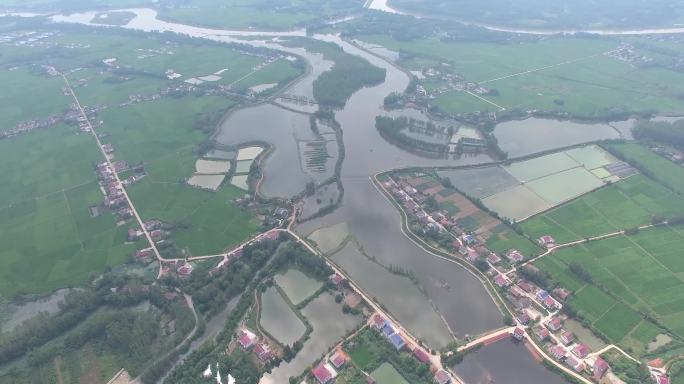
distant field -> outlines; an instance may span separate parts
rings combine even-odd
[[[496,95],[485,95],[486,99],[507,109],[533,109],[563,111],[582,117],[593,117],[624,111],[640,111],[655,110],[663,112],[684,112],[684,101],[679,98],[677,89],[684,83],[684,74],[661,67],[638,67],[601,54],[615,49],[620,42],[607,38],[549,37],[542,40],[507,44],[470,42],[450,42],[431,37],[406,41],[400,41],[384,35],[364,35],[356,37],[361,40],[382,45],[390,49],[408,53],[401,64],[412,70],[419,70],[427,66],[439,66],[443,61],[451,65],[450,70],[463,76],[470,81],[477,82],[497,91]],[[460,113],[476,111],[498,111],[498,108],[460,91],[451,90],[437,95],[434,104],[446,113]],[[509,76],[540,68],[545,68],[539,71]]]
[[[627,162],[633,162],[642,167],[648,172],[657,180],[680,194],[684,194],[684,168],[656,154],[646,147],[642,145],[634,143],[626,143],[622,144],[610,144],[605,147],[624,157]]]
[[[535,238],[547,234],[554,236],[557,242],[566,242],[586,237],[594,236],[632,227],[649,224],[652,215],[669,215],[684,214],[684,200],[661,185],[642,175],[636,175],[588,194],[561,206],[525,221],[520,224],[524,232]]]
[[[278,4],[277,8],[267,0],[256,0],[252,1],[236,0],[223,1],[219,0],[203,0],[196,2],[190,7],[161,8],[160,13],[160,18],[167,19],[189,24],[218,28],[246,29],[255,28],[278,30],[290,29],[309,23],[319,21],[323,18],[352,11],[360,11],[364,2],[360,0],[330,1],[294,0]]]
[[[552,256],[539,260],[536,265],[551,274],[554,281],[574,292],[569,303],[596,329],[605,335],[613,342],[632,347],[642,353],[647,345],[659,333],[665,332],[646,320],[638,311],[651,314],[681,340],[684,335],[684,260],[677,256],[684,245],[684,232],[681,227],[643,230],[634,236],[625,236],[603,240],[576,247],[560,250]],[[587,283],[571,272],[567,266],[572,262],[580,264],[592,277],[592,283]]]

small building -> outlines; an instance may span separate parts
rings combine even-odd
[[[451,383],[451,379],[450,375],[446,371],[442,369],[437,371],[434,376],[435,380],[438,384],[447,384]]]
[[[558,309],[558,304],[549,294],[543,301],[544,306],[548,309],[553,311],[554,310]]]
[[[494,280],[495,284],[499,287],[502,288],[506,287],[509,283],[509,282],[503,274],[497,274],[497,275]]]
[[[466,259],[470,262],[473,263],[479,259],[480,255],[475,250],[468,248]]]
[[[413,355],[414,355],[416,359],[425,364],[429,364],[430,360],[429,355],[422,349],[418,347],[417,347],[413,349]]]
[[[587,356],[591,351],[589,347],[585,344],[579,343],[575,345],[576,346],[572,349],[572,353],[579,358],[582,359],[586,358]]]
[[[493,265],[498,264],[501,260],[501,258],[499,256],[492,252],[487,256],[487,260],[489,263]]]
[[[549,248],[554,246],[555,244],[555,240],[552,236],[548,235],[543,235],[545,236],[541,236],[538,240],[539,245],[543,247]]]
[[[571,292],[568,290],[564,288],[557,288],[552,291],[553,295],[559,299],[559,300],[564,301],[570,296]]]
[[[394,334],[396,332],[390,324],[384,324],[386,325],[382,328],[382,332],[385,337],[388,337]]]
[[[528,314],[524,311],[521,311],[516,317],[517,321],[521,324],[523,325],[527,325],[530,321],[530,318]]]
[[[347,360],[345,354],[338,350],[330,357],[329,362],[337,369],[339,369],[344,366]]]
[[[584,371],[585,367],[584,363],[580,360],[573,358],[575,357],[569,356],[565,361],[566,364],[578,373]]]
[[[555,359],[561,360],[565,358],[567,353],[564,347],[560,345],[557,345],[551,348],[551,353]]]
[[[406,344],[406,343],[402,336],[398,333],[393,333],[395,334],[390,335],[388,339],[396,350],[401,350]]]
[[[513,332],[512,335],[516,340],[522,340],[525,336],[525,332],[523,328],[521,327],[516,327]]]
[[[254,346],[256,342],[257,338],[255,334],[250,330],[246,328],[244,328],[239,331],[237,340],[243,349],[247,350]]]
[[[549,331],[545,328],[541,326],[537,326],[533,328],[533,334],[541,341],[545,341],[549,336]]]
[[[329,276],[329,280],[333,285],[338,286],[344,281],[344,279],[341,275],[337,273],[334,273]]]
[[[533,284],[527,281],[522,281],[518,283],[518,286],[524,291],[528,293],[532,293],[536,288]]]
[[[565,331],[563,332],[562,332],[559,338],[562,343],[567,346],[568,345],[572,343],[575,339],[575,337],[573,333],[569,331]]]
[[[322,362],[312,370],[312,374],[316,379],[319,384],[326,384],[332,381],[334,377],[333,373],[329,370],[327,364]]]
[[[552,332],[556,332],[562,328],[562,322],[560,318],[558,317],[553,317],[545,324],[548,329]]]
[[[265,343],[258,343],[254,348],[254,352],[257,356],[262,362],[266,362],[271,359],[273,355],[271,349],[269,345]]]
[[[524,256],[518,250],[514,249],[512,249],[507,253],[507,257],[512,263],[516,263],[520,262],[524,260]]]
[[[539,289],[536,294],[536,298],[541,301],[544,301],[549,295],[547,291],[542,289]]]
[[[381,315],[376,313],[372,318],[372,325],[375,329],[380,330],[382,330],[387,323],[386,319]]]
[[[598,357],[594,363],[592,368],[593,374],[592,376],[594,380],[598,382],[605,374],[609,368],[609,366],[607,362],[600,357]]]

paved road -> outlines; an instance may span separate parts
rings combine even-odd
[[[60,72],[60,74],[64,81],[73,99],[75,104],[93,135],[100,151],[108,165],[113,171],[113,173],[116,183],[121,190],[125,199],[133,214],[137,222],[144,234],[159,263],[158,279],[161,275],[162,271],[162,263],[163,259],[149,233],[145,227],[140,215],[134,205],[122,183],[111,161],[107,155],[99,138],[96,131],[87,116],[69,81],[65,75]]]

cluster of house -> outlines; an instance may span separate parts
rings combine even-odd
[[[228,372],[225,382],[220,373],[219,363],[217,361],[215,371],[216,369],[216,374],[213,373],[211,364],[210,363],[202,374],[202,378],[206,380],[214,380],[218,384],[236,384],[236,379]]]
[[[319,364],[312,369],[311,373],[318,384],[326,384],[334,382],[334,380],[338,375],[338,371],[343,368],[349,359],[349,357],[345,352],[338,348],[328,358],[324,358]]]
[[[605,53],[607,56],[612,57],[618,60],[626,62],[636,66],[641,66],[651,64],[654,62],[654,59],[638,52],[635,47],[631,44],[626,42],[621,42],[615,50]]]
[[[101,189],[105,196],[104,201],[104,205],[111,210],[120,221],[124,221],[129,219],[134,215],[124,195],[123,186],[116,181],[115,174],[115,169],[107,162],[103,162],[96,165],[96,172]]]
[[[35,47],[45,44],[41,41],[56,34],[52,32],[41,32],[26,30],[28,31],[13,31],[0,34],[0,45],[9,45],[21,47]]]
[[[671,161],[680,164],[684,164],[684,153],[677,149],[656,144],[648,146],[650,149],[656,153],[657,153]]]
[[[145,229],[149,234],[156,247],[159,249],[170,247],[173,243],[168,239],[171,235],[170,226],[157,219],[150,219],[143,223]],[[154,254],[152,248],[150,247],[135,251],[135,258],[137,261],[146,262],[150,261]],[[139,228],[130,228],[128,231],[128,241],[135,241],[143,237],[144,237],[144,231]],[[177,271],[180,275],[189,275],[192,271],[191,265],[186,263],[181,272],[180,266],[178,266]]]
[[[260,340],[258,336],[252,331],[245,327],[243,327],[236,333],[236,341],[244,351],[251,351],[261,362],[265,363],[271,360],[275,355],[270,346],[265,340]]]

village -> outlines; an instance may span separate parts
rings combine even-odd
[[[618,347],[611,345],[595,352],[574,333],[563,326],[570,317],[563,311],[563,304],[572,294],[571,290],[558,286],[550,293],[530,280],[542,272],[531,263],[530,255],[526,255],[515,249],[509,249],[501,256],[489,250],[480,236],[459,226],[454,217],[448,211],[431,209],[427,203],[432,196],[430,190],[419,192],[417,183],[422,182],[420,178],[401,176],[387,177],[382,184],[386,191],[392,195],[409,217],[409,221],[414,220],[420,223],[420,236],[427,236],[437,234],[447,234],[451,240],[446,248],[454,257],[459,257],[487,275],[489,279],[506,300],[508,309],[512,314],[512,324],[516,327],[510,335],[517,340],[527,340],[545,351],[557,361],[578,374],[597,383],[624,383],[612,371],[607,361],[601,355],[614,349],[624,354]],[[669,384],[669,377],[656,359],[648,365],[654,383],[661,384]],[[538,244],[545,251],[542,255],[550,254],[559,245],[552,236],[545,235],[536,240]],[[639,362],[627,354],[628,359]],[[439,188],[431,192],[435,194],[439,192]]]

